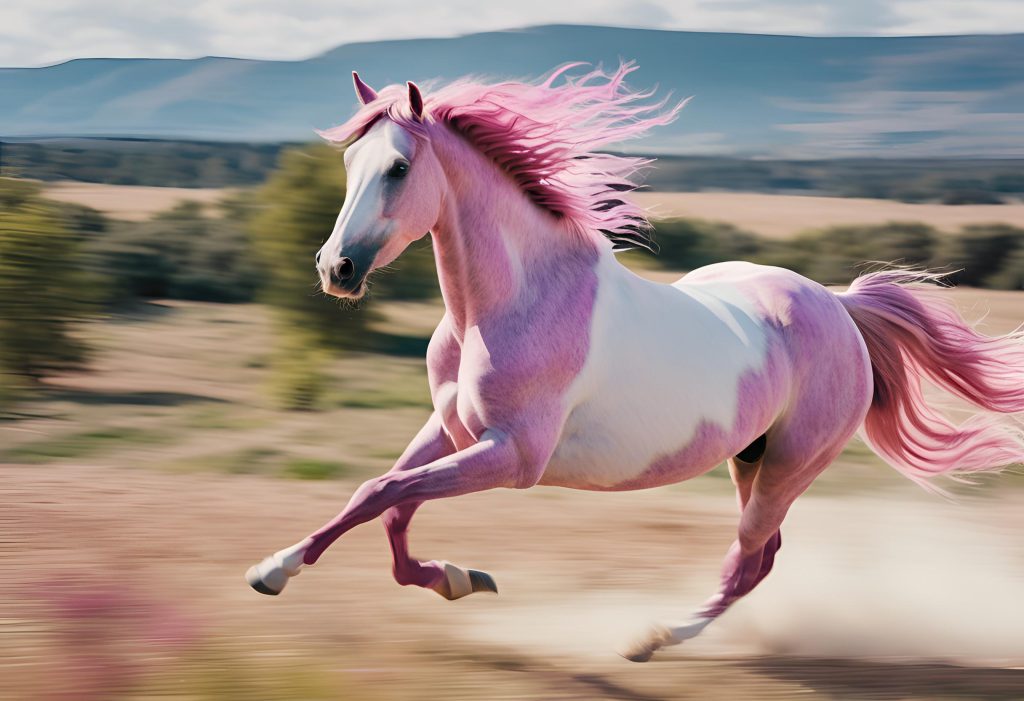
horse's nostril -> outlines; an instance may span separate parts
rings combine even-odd
[[[331,271],[332,280],[337,284],[342,284],[352,279],[355,273],[355,266],[351,259],[347,258],[341,258],[333,267]]]
[[[321,252],[322,251],[318,250],[315,255],[315,261],[318,266],[320,264],[321,256]]]

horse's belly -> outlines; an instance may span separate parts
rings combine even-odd
[[[541,484],[599,490],[632,489],[660,486],[685,480],[703,474],[743,448],[750,439],[738,425],[741,408],[735,400],[736,384],[722,377],[721,389],[710,390],[702,395],[693,389],[697,382],[676,384],[677,395],[671,399],[649,395],[639,403],[613,392],[609,402],[589,402],[576,407],[567,419],[559,442],[541,480]]]
[[[634,489],[676,482],[702,474],[743,448],[754,436],[745,435],[754,430],[764,430],[774,411],[772,379],[765,374],[769,345],[767,334],[752,311],[739,300],[703,299],[699,293],[685,293],[667,286],[619,286],[599,291],[587,362],[567,398],[571,405],[561,437],[540,483],[587,489]]]

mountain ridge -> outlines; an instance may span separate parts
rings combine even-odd
[[[1016,66],[1024,52],[1024,34],[942,35],[923,37],[829,37],[697,32],[584,25],[545,25],[448,37],[347,43],[301,60],[282,61],[214,56],[181,59],[80,58],[40,68],[0,68],[0,137],[39,138],[62,136],[232,140],[266,142],[312,139],[315,130],[343,121],[356,106],[347,75],[355,67],[373,86],[406,80],[450,80],[469,73],[498,79],[536,77],[572,59],[613,66],[621,59],[637,59],[640,69],[631,79],[638,88],[660,84],[662,92],[698,96],[675,124],[627,147],[634,150],[680,153],[821,157],[894,155],[902,157],[953,156],[1024,156],[1024,80]]]

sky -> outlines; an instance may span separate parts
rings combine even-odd
[[[43,66],[78,57],[144,57],[191,58],[209,55],[272,59],[304,59],[344,43],[433,36],[446,36],[551,23],[600,24],[661,29],[814,35],[911,35],[1024,32],[1024,0],[557,0],[520,0],[488,3],[475,0],[174,0],[143,3],[137,0],[4,0],[0,5],[0,67]]]

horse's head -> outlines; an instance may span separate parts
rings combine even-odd
[[[365,292],[367,274],[392,262],[413,241],[425,235],[438,219],[445,181],[441,167],[427,141],[383,114],[346,150],[347,191],[346,198],[331,235],[316,255],[317,267],[325,291],[337,297],[360,298]],[[424,104],[419,90],[413,83],[408,83],[408,108],[414,121],[422,119]],[[376,93],[353,73],[358,98],[364,105],[378,98]]]

